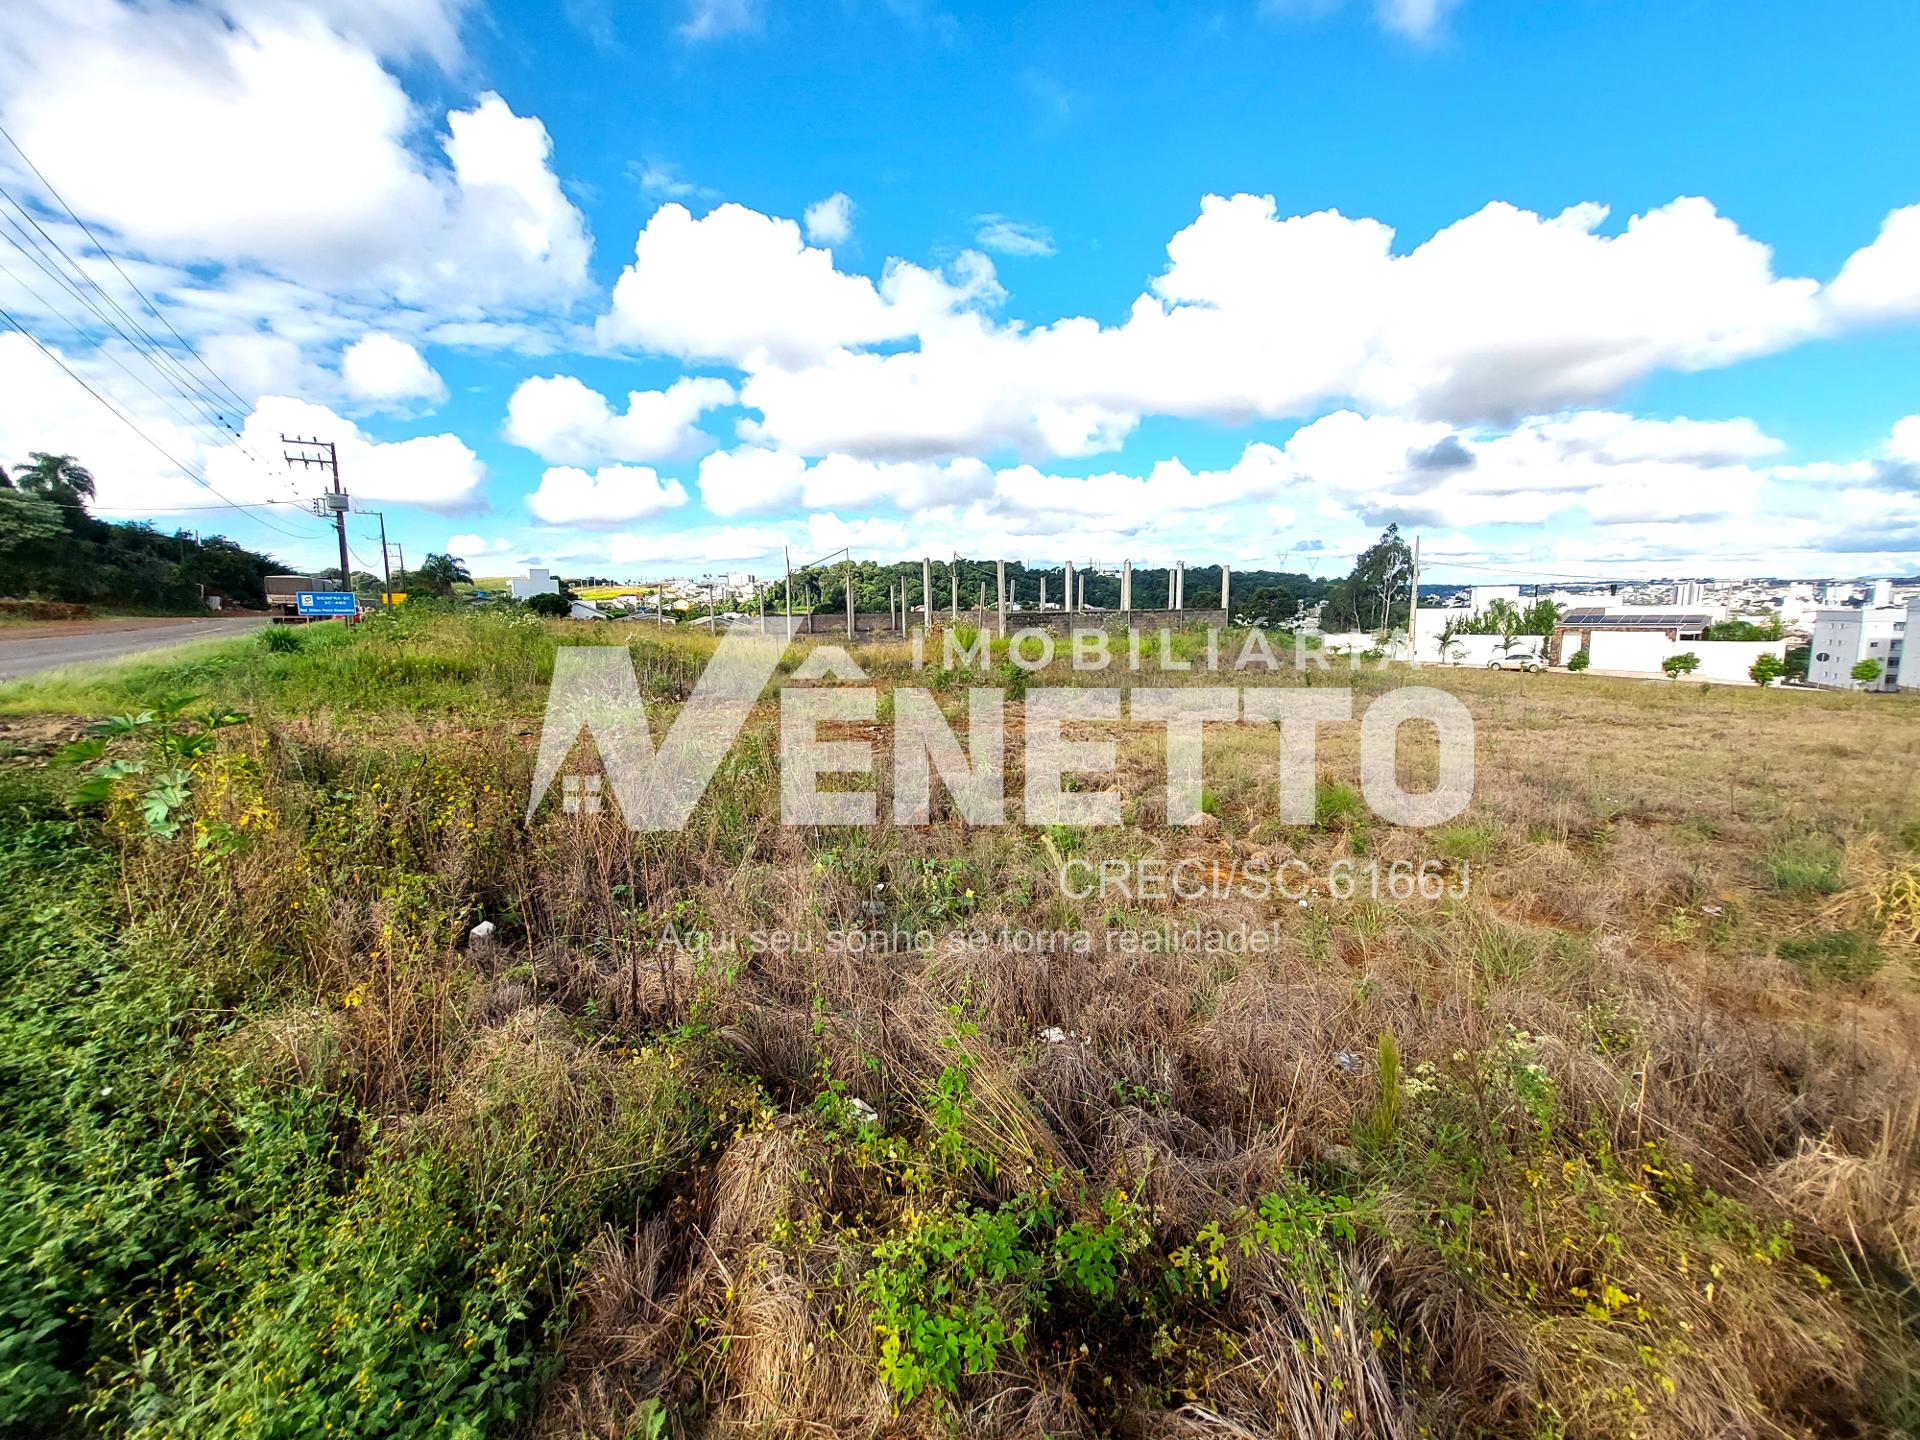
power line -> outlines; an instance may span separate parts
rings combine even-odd
[[[229,407],[219,394],[193,378],[168,349],[118,303],[17,198],[0,186],[0,193],[83,282],[90,288],[147,343],[143,346],[69,283],[67,287],[155,368],[168,382],[179,386],[185,398],[222,431],[222,444],[230,434],[232,443],[264,470],[272,468],[247,446],[239,425],[229,421],[224,412]],[[0,133],[93,246],[178,343],[202,373],[232,399],[242,419],[253,407],[209,366],[197,350],[129,276],[106,246],[69,204],[3,125]],[[291,491],[299,496],[290,474],[281,469]]]
[[[61,284],[100,321],[150,363],[157,372],[220,431],[223,444],[230,436],[238,438],[238,430],[223,412],[228,407],[216,395],[210,408],[206,388],[185,372],[159,342],[125,311],[17,198],[0,185],[0,195],[31,227],[31,233],[9,215],[5,217],[13,230],[33,246],[32,252],[8,236],[10,243]],[[57,270],[47,260],[56,255],[66,268]],[[96,302],[67,272],[101,298]],[[119,321],[123,320],[138,334],[129,334]],[[102,308],[102,300],[114,313]]]
[[[0,317],[23,335],[72,379],[166,460],[201,486],[236,508],[253,508],[230,500],[202,475],[175,456],[151,437],[146,431],[66,363],[64,359],[39,339],[9,311],[0,307]],[[274,525],[262,517],[256,516],[256,522],[291,538],[306,540],[312,537]]]
[[[132,291],[146,306],[148,310],[176,339],[210,379],[227,393],[243,411],[251,408],[246,401],[208,366],[194,348],[125,272],[117,260],[73,209],[6,128],[0,124],[0,134],[21,158],[45,188]]]
[[[103,513],[110,514],[145,515],[211,512],[229,510],[247,510],[267,506],[285,506],[307,513],[311,513],[306,505],[299,501],[270,499],[253,502],[229,502],[196,506],[142,507],[127,508],[111,506],[102,507],[97,500],[90,506],[86,502],[53,500],[44,495],[33,492],[23,492],[40,503],[62,508],[79,509],[97,517]]]
[[[213,436],[223,445],[230,442],[227,432],[214,429],[205,419],[184,413],[164,394],[131,368],[111,350],[102,345],[94,347],[131,379],[142,387],[188,427],[196,427],[206,434]],[[37,302],[44,311],[62,321],[77,334],[84,334],[84,328],[4,263],[0,261],[0,274],[4,274]],[[27,251],[10,235],[0,234],[0,239],[4,239],[53,278],[71,286],[63,277],[50,270],[39,257]],[[79,295],[83,303],[87,303],[85,295]]]

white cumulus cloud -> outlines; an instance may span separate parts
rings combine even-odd
[[[504,437],[552,462],[578,465],[605,460],[661,460],[685,456],[705,447],[708,438],[695,425],[704,411],[730,403],[737,397],[729,382],[709,377],[684,377],[663,391],[630,391],[625,412],[615,412],[603,396],[569,375],[529,378],[517,387],[509,401]]]
[[[999,292],[989,269],[946,276],[892,261],[879,284],[836,268],[829,252],[802,246],[797,225],[728,205],[699,221],[670,205],[650,221],[601,327],[603,337],[685,356],[722,357],[745,371],[740,400],[760,414],[741,433],[768,448],[899,461],[1010,450],[1038,456],[1088,454],[1116,448],[1148,414],[1231,423],[1312,416],[1338,405],[1456,423],[1508,423],[1529,414],[1605,402],[1653,372],[1723,366],[1827,333],[1833,324],[1816,280],[1776,275],[1769,249],[1701,199],[1680,199],[1604,231],[1605,208],[1584,204],[1550,216],[1492,203],[1400,254],[1389,226],[1328,211],[1283,218],[1271,196],[1207,196],[1197,219],[1168,242],[1168,264],[1115,326],[1073,317],[1035,326],[993,322],[971,298]]]
[[[1888,320],[1920,316],[1920,204],[1900,208],[1888,215],[1875,241],[1852,254],[1826,292],[1835,312],[1844,320],[1863,321]]]
[[[0,8],[0,118],[77,210],[116,233],[122,250],[169,260],[253,266],[344,296],[367,295],[414,305],[527,304],[569,299],[584,287],[590,245],[582,216],[565,197],[549,165],[551,144],[544,126],[490,93],[446,117],[439,162],[421,156],[414,143],[423,117],[381,58],[422,48],[451,57],[453,6],[277,3],[144,5],[115,0],[17,0]]]
[[[661,478],[651,467],[612,465],[601,467],[591,473],[570,465],[545,470],[539,486],[526,502],[536,518],[548,524],[596,528],[623,524],[684,505],[689,497],[679,481]]]
[[[829,245],[844,244],[852,237],[853,202],[842,192],[835,193],[806,207],[803,218],[808,239],[817,244]]]
[[[447,400],[447,386],[412,343],[382,332],[371,332],[349,346],[342,354],[340,366],[341,381],[349,398],[376,406],[394,406],[416,401],[436,405]]]
[[[610,311],[598,321],[597,332],[605,343],[636,346],[689,359],[710,358],[747,365],[808,363],[844,346],[862,346],[914,335],[971,304],[996,301],[1001,293],[986,257],[969,252],[957,262],[953,279],[904,261],[890,261],[879,283],[836,269],[830,251],[804,245],[798,224],[727,203],[696,220],[684,205],[668,204],[657,210],[637,237],[635,259],[616,283]]]

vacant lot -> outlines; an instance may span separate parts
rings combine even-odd
[[[1478,723],[1479,785],[1465,815],[1428,832],[1383,825],[1359,801],[1352,725],[1326,734],[1312,824],[1279,824],[1272,727],[1210,727],[1203,825],[1169,827],[1160,732],[1123,729],[1116,784],[1126,823],[1098,830],[962,825],[938,787],[927,827],[783,828],[775,702],[764,700],[684,832],[632,836],[613,809],[524,813],[554,647],[625,633],[412,606],[360,627],[251,636],[186,658],[0,687],[0,1432],[163,1436],[1139,1435],[1152,1437],[1894,1435],[1919,1426],[1920,1056],[1920,707],[1906,701],[1515,674],[1421,672],[1463,699]],[[656,725],[689,693],[713,641],[645,627],[629,643]],[[1063,891],[1063,864],[1192,860],[1207,893],[1185,899]],[[969,676],[911,672],[903,646],[857,652],[882,689],[878,788],[890,796],[889,687],[921,684],[962,724]],[[128,717],[81,765],[43,763],[83,719]],[[1018,793],[1021,676],[1007,668],[1010,794]],[[1291,861],[1292,893],[1250,894],[1234,877]],[[1354,675],[1360,706],[1409,675]],[[1258,953],[1206,939],[1242,929],[1270,937]],[[1129,683],[1062,670],[1031,683]],[[1403,773],[1432,767],[1410,731]],[[1394,883],[1425,865],[1436,894]]]

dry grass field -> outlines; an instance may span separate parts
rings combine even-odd
[[[776,698],[770,690],[683,832],[631,835],[616,812],[524,814],[554,645],[627,639],[658,729],[699,675],[711,638],[407,609],[364,626],[0,690],[0,958],[7,980],[0,1032],[0,1430],[49,1435],[871,1436],[1410,1437],[1894,1436],[1920,1428],[1920,705],[1910,700],[1478,671],[1314,673],[1370,698],[1413,680],[1455,692],[1477,723],[1477,784],[1467,812],[1428,831],[1384,825],[1360,801],[1354,725],[1324,733],[1312,825],[1279,824],[1271,726],[1209,726],[1204,824],[1169,826],[1160,731],[1119,726],[1118,827],[966,826],[937,787],[929,826],[783,827]],[[42,763],[82,722],[182,693],[206,698],[112,742],[107,755],[151,760],[92,807],[67,805],[83,772]],[[970,675],[912,669],[901,645],[856,650],[883,695],[871,738],[885,798],[891,687],[920,684],[963,721]],[[1081,895],[1062,870],[1189,860],[1201,896]],[[1189,683],[1196,677],[1060,671],[1024,683]],[[1019,794],[1020,677],[1010,684],[1008,794]],[[1298,893],[1250,893],[1240,876],[1288,864]],[[158,827],[147,794],[163,764],[183,772]],[[1433,768],[1411,730],[1400,768],[1413,784]]]

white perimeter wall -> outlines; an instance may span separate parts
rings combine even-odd
[[[1664,634],[1617,631],[1593,631],[1588,655],[1593,669],[1662,675],[1661,662],[1675,654],[1694,653],[1702,662],[1693,677],[1748,682],[1750,668],[1760,655],[1769,653],[1784,658],[1786,641],[1735,642],[1671,641]]]

